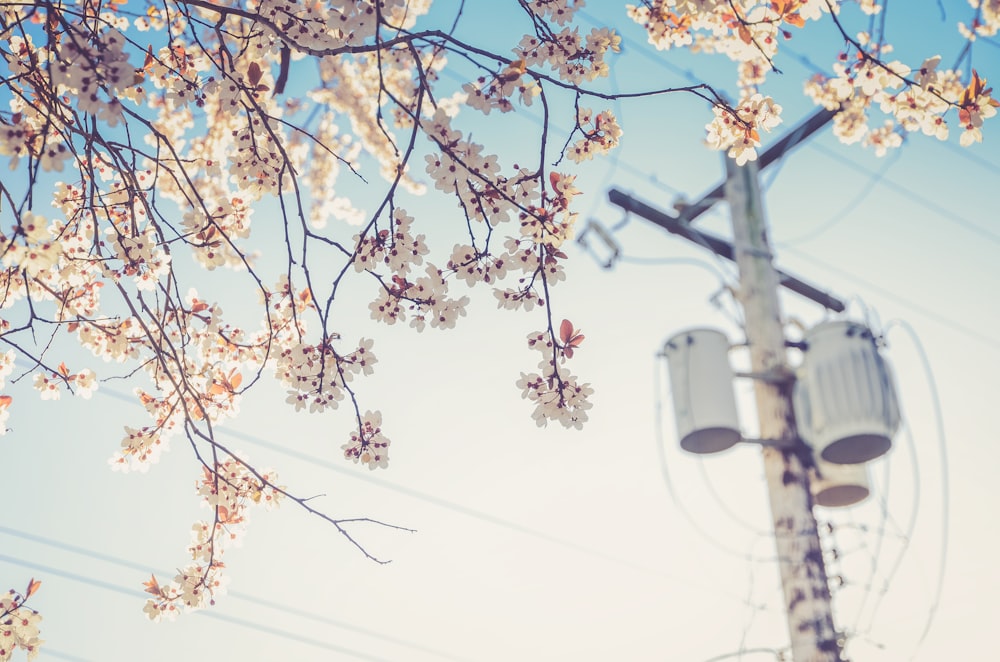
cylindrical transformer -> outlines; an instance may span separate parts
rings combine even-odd
[[[834,464],[817,459],[815,468],[810,485],[816,505],[831,508],[852,506],[866,499],[870,493],[870,487],[867,468],[865,464]]]
[[[681,448],[689,452],[701,454],[720,452],[734,446],[741,438],[733,385],[733,375],[728,356],[729,342],[725,334],[715,329],[691,329],[677,334],[669,339],[664,348],[668,362],[676,423]]]
[[[793,403],[800,435],[824,461],[840,464],[861,464],[887,453],[900,419],[897,399],[888,367],[880,355],[870,330],[862,324],[850,321],[833,321],[819,324],[804,335],[805,348],[794,391]]]

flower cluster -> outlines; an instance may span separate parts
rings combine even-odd
[[[578,110],[577,127],[584,137],[572,145],[568,153],[569,158],[578,163],[592,158],[596,155],[608,153],[618,145],[622,132],[615,116],[611,111],[602,111],[595,116],[590,108],[582,108]]]
[[[422,265],[424,257],[429,251],[425,243],[425,236],[421,234],[414,236],[411,231],[414,219],[401,208],[396,208],[393,213],[390,228],[359,234],[354,236],[356,247],[353,259],[354,270],[359,273],[386,265],[394,274],[403,275],[409,273],[412,267]]]
[[[898,127],[905,132],[919,131],[942,140],[950,136],[945,116],[954,106],[958,108],[963,130],[959,140],[963,146],[982,141],[981,129],[984,119],[994,116],[1000,103],[992,97],[992,91],[974,70],[968,85],[962,85],[959,71],[939,69],[940,56],[927,58],[916,71],[897,61],[883,63],[869,56],[860,56],[854,63],[847,63],[845,55],[834,67],[836,75],[832,77],[816,76],[805,85],[806,93],[825,108],[840,110],[834,121],[834,132],[845,143],[859,142],[875,146],[877,153],[884,153],[886,147],[895,147],[902,143],[901,138],[888,136]],[[870,109],[876,105],[893,120],[876,128],[870,128]]]
[[[532,416],[539,428],[551,421],[557,421],[565,427],[580,429],[588,419],[587,411],[593,406],[588,398],[594,392],[588,383],[580,384],[565,366],[566,360],[573,357],[573,348],[579,345],[583,338],[568,321],[564,321],[560,330],[560,343],[550,331],[534,332],[528,335],[528,346],[542,353],[542,358],[538,365],[541,373],[522,373],[516,385],[523,391],[521,396],[536,404]]]
[[[578,84],[601,77],[607,76],[609,70],[606,56],[608,52],[620,52],[621,37],[608,28],[595,28],[582,39],[579,33],[579,29],[567,27],[557,33],[543,33],[524,36],[515,51],[526,66],[530,67],[544,64],[555,70],[561,79],[573,84]]]
[[[329,338],[323,342],[316,345],[301,343],[283,350],[277,358],[275,370],[282,384],[289,388],[287,402],[295,407],[296,412],[305,408],[312,413],[335,408],[344,398],[348,385],[356,375],[372,375],[377,359],[372,349],[374,340],[362,338],[354,351],[343,355],[337,352],[333,345],[334,338]]]
[[[154,426],[145,426],[138,429],[126,426],[125,435],[121,443],[121,450],[110,458],[109,463],[114,470],[126,473],[133,470],[144,472],[148,471],[150,465],[158,462],[160,454],[168,448],[168,437],[162,434],[161,429]]]
[[[46,275],[56,265],[63,251],[63,247],[55,232],[55,228],[45,218],[30,211],[21,214],[20,222],[13,236],[8,238],[0,231],[0,242],[5,248],[2,257],[2,266],[14,270],[24,270],[28,276],[35,277]]]
[[[380,412],[366,411],[360,420],[358,429],[352,432],[350,436],[350,441],[341,447],[345,458],[367,466],[371,470],[378,468],[387,468],[389,459],[388,448],[391,442],[382,432],[382,417]]]
[[[213,521],[198,521],[192,527],[192,542],[188,549],[192,562],[178,572],[170,583],[161,584],[154,575],[145,584],[145,591],[151,595],[143,610],[149,619],[156,621],[164,617],[175,618],[181,609],[194,610],[214,603],[215,597],[224,593],[227,579],[222,573],[224,566],[220,559],[228,545],[244,533],[250,504],[270,509],[277,506],[284,495],[284,489],[275,485],[277,475],[271,470],[257,472],[244,460],[232,456],[222,461],[216,461],[212,467],[203,466],[204,476],[197,486],[204,503],[213,511]]]
[[[770,98],[755,94],[743,99],[733,108],[716,105],[713,109],[715,119],[707,125],[707,144],[714,149],[723,150],[740,165],[757,159],[756,148],[760,146],[760,135],[758,129],[769,131],[781,122],[781,107]]]
[[[13,350],[9,350],[0,354],[0,392],[5,386],[6,382],[6,378],[14,369],[16,355]],[[13,401],[11,396],[4,394],[0,394],[0,436],[7,433],[6,423],[10,415],[9,408]]]
[[[36,373],[33,385],[40,394],[41,400],[58,400],[61,394],[60,386],[64,385],[73,390],[79,396],[85,399],[89,399],[97,387],[96,375],[92,370],[84,369],[76,373],[71,373],[64,363],[61,363],[55,371],[50,373]]]
[[[25,651],[29,661],[36,658],[44,641],[39,638],[39,622],[43,619],[39,613],[26,607],[25,603],[38,589],[42,582],[31,579],[27,588],[23,594],[11,589],[4,595],[0,597],[0,662],[8,662],[18,649]]]
[[[759,2],[755,0],[646,0],[640,5],[628,5],[627,11],[630,18],[644,27],[650,44],[662,50],[678,47],[694,46],[698,51],[724,53],[736,61],[769,60],[777,54],[779,32],[784,38],[789,38],[788,27],[802,28],[808,20],[819,20],[823,14],[831,12],[831,3],[826,0],[778,0],[771,2]],[[834,2],[832,11],[839,11],[839,2]]]
[[[527,62],[523,58],[511,62],[500,71],[490,76],[481,76],[473,83],[466,83],[463,87],[468,105],[488,115],[494,109],[507,113],[514,109],[512,98],[516,95],[521,104],[528,106],[532,105],[533,97],[540,92],[540,86],[533,80],[525,80]]]
[[[961,21],[958,25],[959,32],[965,38],[972,41],[979,37],[991,37],[1000,32],[1000,4],[995,0],[968,0],[969,4],[976,10],[974,17],[968,24]]]
[[[859,142],[874,149],[878,155],[903,143],[900,133],[918,131],[945,140],[949,134],[944,115],[956,109],[964,131],[959,142],[964,146],[982,141],[982,121],[994,115],[999,104],[975,70],[963,87],[960,72],[938,70],[939,55],[925,60],[919,74],[911,77],[911,69],[900,62],[885,59],[892,46],[873,40],[869,33],[847,34],[838,20],[837,25],[850,49],[840,54],[832,76],[817,75],[806,84],[806,93],[826,108],[840,111],[835,121],[834,133],[845,143]],[[793,28],[803,28],[807,21],[819,21],[827,14],[839,15],[842,3],[823,0],[783,0],[766,3],[751,0],[650,0],[628,8],[629,16],[645,28],[650,43],[660,49],[688,47],[695,51],[723,53],[737,62],[741,99],[725,119],[725,104],[716,104],[714,121],[709,125],[708,145],[727,152],[741,162],[755,158],[757,122],[748,122],[742,107],[746,99],[754,97],[768,70],[773,70],[781,41],[793,38]],[[994,2],[969,0],[978,13],[970,26],[960,25],[960,32],[971,41],[978,35],[994,35],[1000,28],[1000,16]],[[858,0],[859,8],[868,15],[878,14],[883,6],[875,0]],[[868,114],[874,105],[890,116],[890,124],[873,122]]]
[[[416,277],[411,281],[396,275],[391,278],[391,285],[384,285],[376,299],[369,304],[372,319],[392,325],[397,321],[404,321],[410,314],[410,326],[421,332],[429,322],[432,328],[448,329],[454,327],[459,317],[465,316],[469,299],[466,295],[456,298],[448,297],[448,282],[443,271],[429,263],[426,268],[423,276]]]

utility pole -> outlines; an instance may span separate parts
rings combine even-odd
[[[838,662],[842,661],[838,634],[834,626],[829,587],[816,523],[803,451],[807,450],[797,433],[791,399],[792,373],[787,363],[784,333],[778,297],[779,275],[773,264],[759,186],[757,165],[753,161],[741,167],[726,157],[725,196],[730,206],[732,219],[734,259],[738,266],[740,280],[738,296],[744,310],[752,373],[765,376],[754,381],[761,439],[768,441],[762,451],[794,662]]]
[[[758,179],[759,169],[766,167],[830,122],[837,112],[820,109],[763,152],[758,159],[741,167],[725,156],[726,179],[695,202],[680,208],[677,214],[661,211],[615,188],[608,192],[610,202],[738,264],[739,278],[738,296],[746,319],[746,339],[750,350],[764,464],[788,624],[793,662],[842,662],[841,639],[834,624],[829,586],[813,508],[808,470],[813,456],[798,434],[791,397],[794,377],[788,363],[778,293],[780,286],[838,313],[846,310],[843,301],[797,277],[774,268]],[[730,206],[733,231],[733,243],[692,227],[692,222],[723,198]]]

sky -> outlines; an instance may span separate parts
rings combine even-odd
[[[104,382],[93,398],[40,403],[23,382],[9,389],[19,404],[0,443],[5,500],[0,519],[0,589],[43,580],[30,604],[42,613],[43,660],[508,660],[775,660],[788,643],[759,448],[748,443],[706,458],[685,454],[678,447],[661,349],[666,339],[687,327],[712,327],[740,343],[739,310],[725,289],[736,282],[732,265],[607,203],[605,191],[614,186],[663,209],[711,189],[722,179],[722,158],[700,144],[710,111],[694,96],[670,95],[613,105],[625,129],[620,151],[581,172],[581,216],[612,230],[623,257],[608,269],[577,244],[569,246],[568,280],[553,292],[557,317],[567,317],[588,336],[572,360],[574,372],[596,388],[590,420],[582,431],[536,427],[513,382],[536,364],[523,339],[543,323],[539,314],[497,311],[489,292],[474,292],[470,313],[454,330],[437,333],[378,327],[366,318],[368,290],[346,295],[344,337],[374,337],[380,364],[365,384],[365,401],[382,409],[391,446],[390,468],[374,472],[343,461],[340,449],[349,421],[345,413],[295,414],[268,380],[244,399],[241,416],[219,430],[222,442],[279,471],[282,482],[335,517],[367,517],[415,530],[411,533],[358,522],[349,532],[387,565],[370,562],[331,527],[291,505],[254,515],[242,546],[226,552],[230,591],[210,609],[157,625],[145,621],[141,582],[183,564],[190,525],[204,514],[192,489],[199,472],[189,449],[179,439],[148,474],[113,474],[107,464],[125,425],[143,420],[125,381]],[[861,506],[840,510],[816,509],[833,588],[835,621],[851,635],[847,656],[866,661],[977,659],[993,648],[1000,579],[994,563],[1000,536],[989,517],[999,501],[1000,438],[991,414],[998,402],[1000,238],[995,202],[1000,173],[996,128],[987,123],[985,143],[968,150],[917,135],[882,160],[821,131],[760,175],[778,266],[848,301],[847,319],[864,320],[886,335],[885,356],[896,376],[904,422],[888,455],[870,464],[873,496]],[[583,23],[609,15],[626,40],[608,85],[626,92],[646,85],[677,86],[702,75],[734,88],[725,63],[651,51],[637,27],[596,1],[586,8]],[[890,36],[902,60],[918,64],[932,41],[948,62],[959,46],[941,39],[970,14],[965,2],[890,6]],[[836,39],[792,39],[775,87],[787,121],[769,139],[813,111],[798,85],[837,51]],[[473,1],[460,21],[458,34],[504,43],[502,30],[524,31],[514,20],[483,36],[486,8]],[[781,294],[786,319],[807,327],[834,317],[790,293]],[[988,78],[1000,71],[1000,47],[981,40],[974,51],[976,68]],[[460,221],[450,201],[431,195],[412,204],[420,213]],[[745,437],[756,436],[749,383],[735,384]],[[730,236],[728,210],[719,204],[696,225],[719,236]],[[536,114],[504,126],[514,147],[538,130]],[[451,19],[445,5],[429,21]]]

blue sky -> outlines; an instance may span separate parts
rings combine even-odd
[[[490,293],[480,292],[457,330],[441,333],[379,328],[366,319],[366,286],[344,298],[344,336],[377,338],[378,372],[366,381],[365,401],[382,409],[393,448],[390,469],[373,473],[339,459],[348,419],[341,413],[312,416],[291,412],[280,389],[266,382],[242,404],[243,414],[220,432],[225,443],[278,470],[283,482],[338,517],[371,517],[418,530],[412,534],[360,524],[350,530],[372,553],[393,561],[383,567],[366,560],[330,527],[291,506],[254,515],[244,545],[225,554],[232,590],[213,609],[156,626],[144,621],[141,581],[182,564],[190,524],[204,515],[192,490],[198,467],[180,440],[148,474],[113,474],[105,462],[119,443],[122,425],[143,420],[123,381],[104,383],[93,399],[40,403],[22,384],[11,387],[18,404],[0,448],[7,500],[0,526],[0,584],[19,587],[33,577],[44,581],[32,604],[44,615],[42,660],[222,659],[378,660],[708,660],[744,650],[743,660],[772,660],[787,641],[759,451],[745,446],[706,459],[682,454],[676,444],[663,365],[656,355],[666,338],[684,327],[713,326],[741,341],[734,305],[721,288],[734,280],[732,266],[607,204],[604,192],[613,185],[666,208],[682,195],[692,200],[721,180],[722,159],[699,144],[710,113],[698,98],[670,95],[615,106],[625,130],[621,151],[580,174],[582,216],[613,228],[626,259],[606,271],[574,244],[567,282],[555,289],[556,316],[570,318],[587,336],[572,369],[596,388],[591,420],[582,432],[536,428],[513,382],[536,363],[522,339],[543,324],[539,314],[496,311]],[[987,518],[998,499],[999,436],[991,415],[998,399],[1000,239],[995,203],[1000,174],[995,128],[987,122],[985,143],[969,150],[914,135],[897,154],[879,160],[822,132],[762,174],[778,265],[850,301],[849,315],[885,330],[905,421],[889,455],[872,466],[873,499],[845,512],[817,511],[831,551],[828,571],[846,581],[834,594],[837,625],[858,633],[847,652],[858,660],[974,659],[993,646],[998,581],[994,559],[1000,536]],[[608,86],[686,85],[685,71],[733,87],[725,66],[677,55],[658,65],[636,25],[615,17],[626,46]],[[969,13],[966,3],[953,1],[943,24],[935,2],[890,11],[889,26],[898,57],[913,64],[940,51],[948,63],[959,46],[936,42]],[[811,68],[789,53],[775,87],[789,127],[812,110],[798,87]],[[820,66],[834,55],[838,42],[794,38],[788,46]],[[1000,48],[983,41],[976,45],[975,64],[988,79],[1000,73]],[[415,212],[460,222],[451,202],[432,195],[413,202]],[[814,305],[785,294],[785,314],[807,326],[825,318]],[[513,147],[539,129],[536,121],[509,118],[503,140]],[[472,2],[458,31],[471,41],[481,33],[485,10]],[[697,224],[719,235],[729,235],[727,209],[719,205]],[[748,437],[754,435],[748,386],[739,384],[739,405]],[[909,328],[919,340],[934,375],[931,382]],[[587,12],[607,14],[612,3],[595,3]],[[939,396],[943,421],[936,419],[932,382]],[[514,35],[524,26],[495,21]]]

